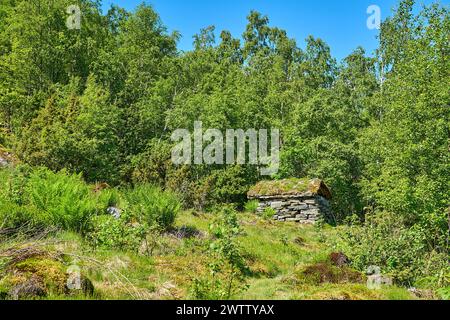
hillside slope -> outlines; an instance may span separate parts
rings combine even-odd
[[[336,230],[330,227],[305,226],[293,223],[280,223],[264,219],[253,214],[241,213],[239,217],[241,231],[237,240],[249,269],[245,279],[246,287],[234,295],[234,299],[335,299],[339,300],[362,299],[414,299],[406,289],[393,286],[371,291],[367,288],[365,276],[346,266],[337,267],[332,265],[328,258],[333,248],[329,246],[336,234]],[[214,220],[215,214],[200,214],[189,211],[181,214],[177,219],[175,228],[161,237],[148,238],[146,248],[136,252],[102,250],[94,250],[81,239],[79,235],[65,232],[56,234],[34,242],[33,246],[49,252],[58,253],[64,256],[65,267],[76,264],[92,282],[95,288],[95,294],[87,299],[191,299],[194,280],[209,276],[211,259],[208,253],[210,238],[209,227]],[[86,299],[83,295],[65,295],[51,294],[45,298],[58,299]],[[3,251],[12,242],[2,244]],[[48,273],[52,270],[40,270],[41,273]],[[3,285],[0,281],[0,293]]]

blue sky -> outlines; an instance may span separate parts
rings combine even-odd
[[[363,46],[370,55],[377,46],[377,30],[369,30],[365,24],[369,16],[366,12],[369,5],[376,4],[381,8],[382,19],[392,14],[392,10],[396,5],[398,0],[146,0],[145,2],[153,6],[159,14],[164,24],[168,27],[169,31],[177,30],[183,35],[179,43],[179,50],[190,50],[192,46],[192,36],[202,28],[211,25],[215,25],[217,35],[222,30],[229,30],[234,36],[240,38],[245,29],[246,23],[246,17],[251,10],[256,10],[269,17],[271,26],[275,26],[287,30],[289,36],[296,39],[299,47],[304,48],[304,40],[309,34],[321,38],[327,42],[331,48],[333,56],[340,60],[349,54],[358,46]],[[138,5],[144,0],[103,0],[103,8],[105,12],[113,3],[132,11]],[[428,4],[434,0],[419,0],[418,4],[423,3]],[[440,0],[441,3],[448,4],[450,0]]]

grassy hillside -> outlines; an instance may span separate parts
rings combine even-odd
[[[336,230],[330,227],[303,226],[295,223],[280,223],[264,219],[249,213],[240,213],[239,218],[242,229],[237,239],[249,268],[249,273],[246,279],[247,287],[232,297],[238,299],[337,299],[341,300],[356,299],[414,299],[406,289],[393,286],[375,290],[369,290],[366,285],[364,276],[347,267],[333,267],[327,258],[332,251],[331,244],[336,236]],[[127,251],[95,250],[77,234],[68,232],[54,234],[28,244],[56,255],[57,251],[64,256],[65,266],[75,263],[92,282],[95,288],[93,299],[177,299],[192,298],[192,290],[193,280],[209,274],[208,265],[210,258],[207,252],[211,236],[208,228],[215,218],[215,214],[200,214],[190,211],[185,211],[177,218],[175,228],[150,244],[151,252],[145,251],[140,253]],[[45,298],[58,299],[77,299],[86,297],[79,295],[68,296],[51,294]],[[10,241],[1,244],[1,251],[20,242],[16,238],[16,243]],[[50,274],[49,265],[43,264],[41,272]],[[320,279],[312,272],[304,272],[318,269],[321,274]]]

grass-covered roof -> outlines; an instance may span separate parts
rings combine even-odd
[[[322,180],[318,179],[302,178],[290,178],[290,179],[263,181],[260,182],[250,189],[248,193],[248,198],[256,198],[261,197],[298,195],[307,193],[311,193],[313,195],[320,195],[328,199],[331,199],[331,192]]]

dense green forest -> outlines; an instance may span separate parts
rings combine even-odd
[[[377,265],[400,286],[430,288],[449,298],[450,156],[450,9],[438,3],[418,9],[413,0],[400,0],[395,13],[381,24],[378,49],[371,55],[359,47],[342,61],[335,61],[326,42],[311,35],[301,44],[290,38],[287,31],[271,26],[269,18],[257,12],[249,12],[247,26],[241,38],[234,38],[229,31],[222,31],[218,40],[213,25],[200,30],[193,40],[194,50],[182,53],[177,49],[178,33],[170,34],[152,7],[144,4],[132,12],[114,6],[106,13],[101,12],[99,0],[79,0],[82,16],[80,30],[66,28],[67,8],[73,0],[2,0],[0,4],[0,154],[11,154],[11,166],[0,170],[0,230],[49,226],[77,233],[93,245],[125,250],[140,242],[154,229],[169,230],[181,210],[200,212],[221,212],[223,228],[216,232],[214,251],[236,279],[245,278],[245,254],[238,251],[235,210],[245,212],[247,190],[263,178],[255,165],[173,165],[171,133],[180,127],[193,131],[194,121],[203,121],[203,128],[215,128],[224,131],[229,128],[281,129],[281,169],[272,179],[311,177],[323,179],[332,191],[337,247],[350,257],[352,268],[364,272],[369,265]],[[230,297],[231,293],[219,295],[204,295],[220,287],[220,283],[197,280],[193,285],[198,298]],[[126,212],[119,221],[98,214],[114,204]],[[94,195],[91,186],[102,184],[111,186]]]

